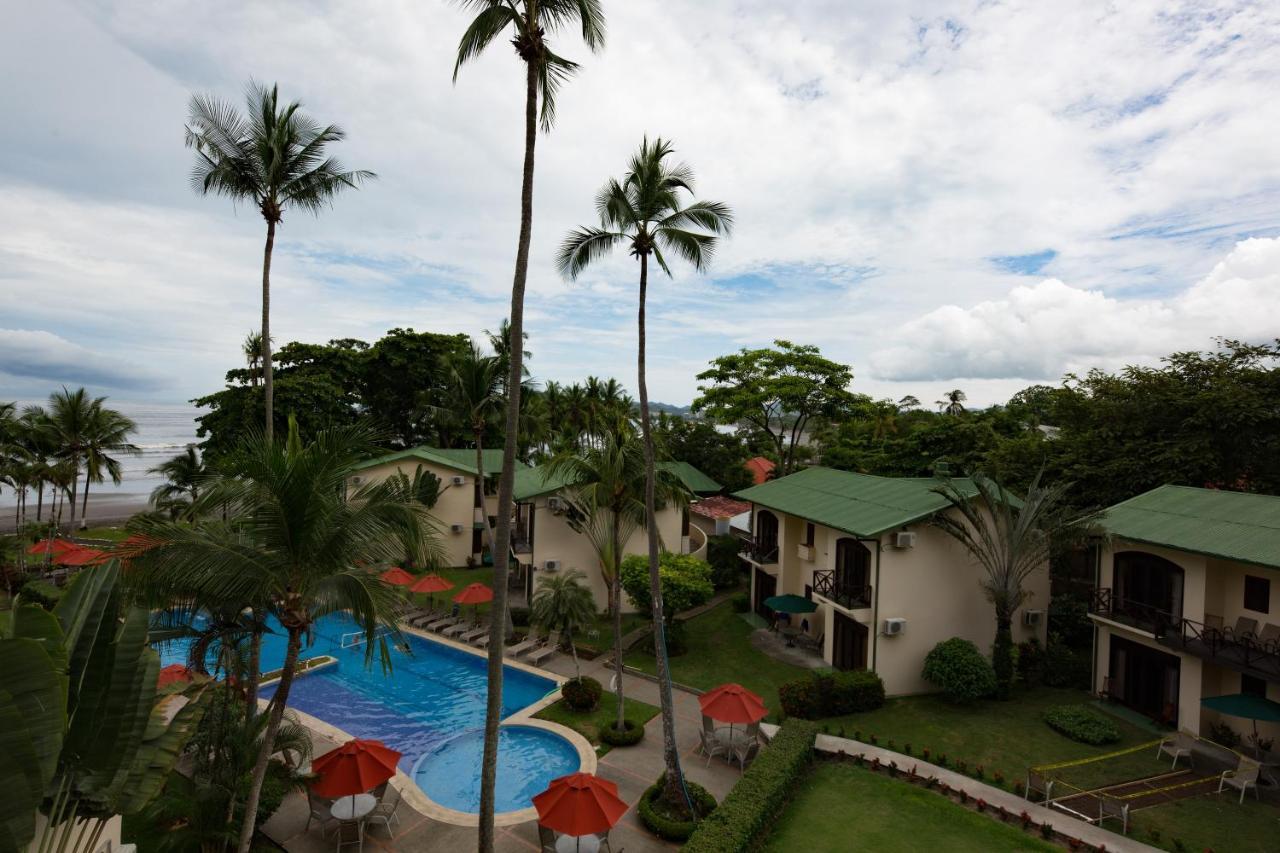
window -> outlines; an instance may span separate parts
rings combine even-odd
[[[1256,612],[1269,613],[1270,587],[1270,579],[1246,575],[1244,587],[1244,608]]]
[[[815,537],[816,533],[814,524],[810,522],[811,523],[806,523],[804,545],[812,547],[815,542]]]
[[[1248,675],[1241,675],[1241,693],[1266,698],[1266,682],[1264,679]]]

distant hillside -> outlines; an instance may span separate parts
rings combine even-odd
[[[653,412],[661,412],[687,418],[692,417],[691,407],[687,405],[683,406],[651,401],[649,409]]]

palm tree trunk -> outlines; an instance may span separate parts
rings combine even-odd
[[[249,670],[247,674],[246,695],[246,718],[252,720],[257,712],[257,701],[260,678],[262,632],[258,626],[258,614],[255,608],[251,614],[254,621],[254,629],[251,636]]]
[[[625,731],[625,720],[623,674],[622,623],[622,618],[620,608],[620,584],[615,581],[621,572],[617,563],[620,559],[620,549],[615,548],[614,555],[615,562],[614,571],[615,582],[610,589],[610,606],[613,611],[614,635],[614,648],[615,690],[617,710],[615,729],[620,733]]]
[[[512,291],[509,328],[510,346],[503,461],[498,493],[493,580],[494,597],[490,615],[490,638],[488,660],[488,688],[482,768],[478,849],[481,853],[492,853],[494,845],[494,818],[498,739],[498,731],[502,707],[501,699],[506,622],[508,557],[519,419],[524,342],[523,325],[523,308],[532,225],[533,184],[537,125],[537,67],[527,62],[526,76],[525,150],[521,199],[521,220]]]
[[[81,517],[83,523],[87,518],[87,504],[90,487],[90,472],[86,464],[85,486],[82,498]]]
[[[78,477],[79,463],[79,456],[74,453],[71,460],[72,466],[70,505],[71,512],[70,521],[72,531],[75,530]]]
[[[301,648],[301,628],[290,627],[286,657],[283,665],[280,682],[272,702],[267,725],[253,771],[251,786],[246,801],[242,826],[237,848],[238,853],[249,853],[256,825],[256,816],[266,773],[275,738],[279,729]]]
[[[39,479],[38,484],[37,523],[42,522],[43,502],[44,479]]]
[[[665,767],[663,800],[672,811],[679,813],[687,808],[675,735],[674,710],[665,640],[664,613],[660,582],[659,547],[656,513],[655,482],[655,456],[647,387],[645,359],[646,342],[645,315],[647,288],[647,254],[641,254],[638,320],[638,386],[645,465],[645,514],[650,582],[651,606],[664,742],[663,749]]]
[[[262,329],[261,333],[262,343],[262,371],[264,391],[265,417],[265,436],[269,442],[273,437],[273,377],[272,354],[270,331],[270,272],[276,224],[270,217],[267,222],[267,236],[264,251],[262,285]]]
[[[998,699],[1008,699],[1014,675],[1012,631],[1011,633],[1012,614],[1001,609],[997,613],[997,629],[993,649],[993,667],[996,677],[996,694]]]

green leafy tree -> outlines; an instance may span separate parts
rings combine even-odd
[[[767,437],[780,463],[779,477],[795,471],[798,442],[812,418],[839,420],[847,417],[856,398],[848,389],[853,377],[852,369],[822,357],[817,347],[776,340],[772,348],[747,349],[715,359],[709,369],[698,374],[700,396],[693,401],[693,409],[721,423],[733,425],[745,422]]]
[[[936,402],[941,412],[948,415],[957,416],[964,414],[967,410],[963,404],[967,398],[966,393],[959,389],[955,389],[945,393],[943,399]]]
[[[738,435],[721,433],[711,423],[660,413],[654,424],[655,441],[660,452],[669,457],[691,464],[717,481],[730,493],[749,487],[752,483],[751,475],[744,466],[749,457],[747,448]]]
[[[498,522],[495,537],[495,554],[506,554],[510,544],[510,519],[514,508],[512,499],[521,407],[524,341],[523,313],[533,216],[533,187],[539,111],[543,131],[549,131],[554,123],[558,88],[578,70],[578,64],[553,52],[547,36],[577,24],[587,47],[594,52],[604,47],[605,19],[599,0],[455,0],[460,7],[476,13],[459,42],[453,75],[455,82],[462,65],[479,57],[497,38],[510,32],[512,44],[525,67],[524,159],[522,168],[520,221],[508,323],[507,407],[504,431],[504,456],[498,491]],[[488,665],[488,695],[481,786],[479,847],[481,853],[491,853],[494,843],[493,816],[501,701],[502,662],[507,590],[507,559],[494,559],[494,604],[491,614],[492,629]]]
[[[669,626],[674,615],[707,602],[714,594],[711,565],[695,556],[664,551],[660,558],[660,570],[662,618]],[[653,600],[646,557],[631,555],[622,562],[622,586],[634,606],[641,610],[651,609]]]
[[[590,589],[583,583],[584,575],[580,571],[572,570],[563,574],[542,578],[531,603],[531,618],[534,623],[550,630],[560,631],[568,639],[575,666],[575,677],[580,680],[581,674],[576,648],[575,635],[586,626],[592,624],[594,617],[594,602]]]
[[[499,555],[494,549],[493,532],[489,526],[484,500],[485,472],[483,462],[484,436],[498,418],[505,405],[500,386],[501,379],[499,359],[494,356],[486,356],[473,341],[465,352],[450,362],[450,371],[454,409],[460,412],[471,434],[475,452],[476,475],[474,489],[474,506],[481,510],[480,515],[483,520],[484,534],[496,561]]]
[[[189,445],[183,452],[148,470],[148,473],[163,476],[165,481],[151,492],[151,502],[157,509],[170,512],[172,517],[187,516],[198,499],[203,479],[209,474],[195,445]]]
[[[671,278],[666,254],[685,259],[700,273],[707,269],[721,236],[731,232],[733,217],[728,205],[712,201],[685,201],[684,195],[693,196],[694,174],[687,165],[668,162],[675,149],[668,140],[645,138],[621,180],[612,179],[598,192],[596,205],[601,227],[580,227],[565,238],[556,261],[562,275],[575,279],[593,262],[609,253],[616,245],[625,245],[639,263],[637,364],[640,418],[645,454],[646,480],[645,499],[647,516],[652,523],[655,509],[655,453],[646,376],[646,307],[649,257]],[[662,630],[653,632],[661,697],[666,767],[663,797],[670,808],[688,809],[674,731],[674,709]],[[653,587],[653,615],[655,623],[661,622],[661,595],[659,583],[659,550],[657,529],[651,522],[647,528],[650,579]]]
[[[246,88],[246,114],[240,114],[233,105],[203,94],[191,97],[185,142],[196,151],[196,162],[191,178],[192,189],[203,195],[219,195],[255,205],[267,224],[262,279],[261,370],[264,390],[266,438],[273,436],[273,369],[270,328],[270,273],[276,229],[289,207],[317,214],[343,191],[375,177],[371,171],[347,171],[328,153],[328,147],[344,138],[344,132],[335,125],[322,126],[301,112],[300,102],[281,104],[276,85],[270,88],[251,82]]]
[[[205,709],[201,698],[208,680],[197,679],[182,688],[181,698],[161,697],[157,692],[159,655],[147,645],[148,613],[144,608],[128,606],[117,585],[119,567],[114,561],[79,575],[52,612],[24,603],[20,594],[13,609],[0,615],[0,755],[0,781],[6,794],[0,800],[0,850],[23,850],[32,839],[41,851],[96,851],[107,822],[113,816],[139,813],[158,793]],[[37,837],[36,811],[47,818]]]
[[[375,435],[360,426],[322,430],[310,444],[303,444],[294,421],[284,442],[257,437],[224,463],[220,476],[210,481],[196,508],[230,506],[229,522],[207,521],[195,526],[143,518],[136,527],[142,543],[133,556],[133,581],[151,602],[186,601],[193,611],[210,603],[215,610],[229,610],[234,603],[276,616],[287,636],[285,658],[252,775],[237,850],[248,853],[270,753],[287,704],[303,641],[318,618],[345,609],[365,635],[369,662],[379,648],[384,666],[390,665],[388,651],[376,634],[380,625],[394,625],[396,594],[373,574],[354,566],[396,561],[408,551],[427,564],[438,554],[438,529],[418,497],[399,477],[353,489],[347,485],[354,465],[371,452]]]

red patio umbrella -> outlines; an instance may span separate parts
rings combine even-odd
[[[410,591],[416,593],[421,593],[432,594],[449,590],[454,588],[454,584],[445,578],[435,573],[430,573],[417,580],[413,584]]]
[[[477,582],[469,585],[454,597],[454,602],[460,604],[472,604],[476,605],[489,602],[493,600],[493,590],[488,586],[482,583]]]
[[[105,562],[107,555],[104,551],[94,548],[79,546],[54,557],[54,562],[67,566],[85,566]]]
[[[399,586],[410,586],[414,584],[415,577],[400,567],[392,567],[381,574],[380,579],[386,583]]]
[[[170,684],[177,682],[191,681],[192,671],[187,667],[181,664],[170,664],[161,669],[158,676],[157,687],[162,688]]]
[[[386,746],[378,740],[354,739],[333,750],[314,759],[311,770],[320,777],[310,786],[314,792],[322,797],[336,798],[364,793],[395,776],[398,761],[403,754]]]
[[[621,819],[629,807],[619,798],[617,784],[590,774],[579,772],[554,779],[545,791],[532,798],[540,824],[565,835],[582,837],[607,831]]]
[[[716,687],[699,697],[699,702],[703,714],[721,722],[748,724],[762,720],[769,713],[760,696],[737,683],[729,683]]]
[[[27,551],[28,555],[39,556],[46,556],[50,554],[56,557],[68,551],[74,550],[79,547],[74,543],[62,538],[51,538],[42,540],[31,546]]]

